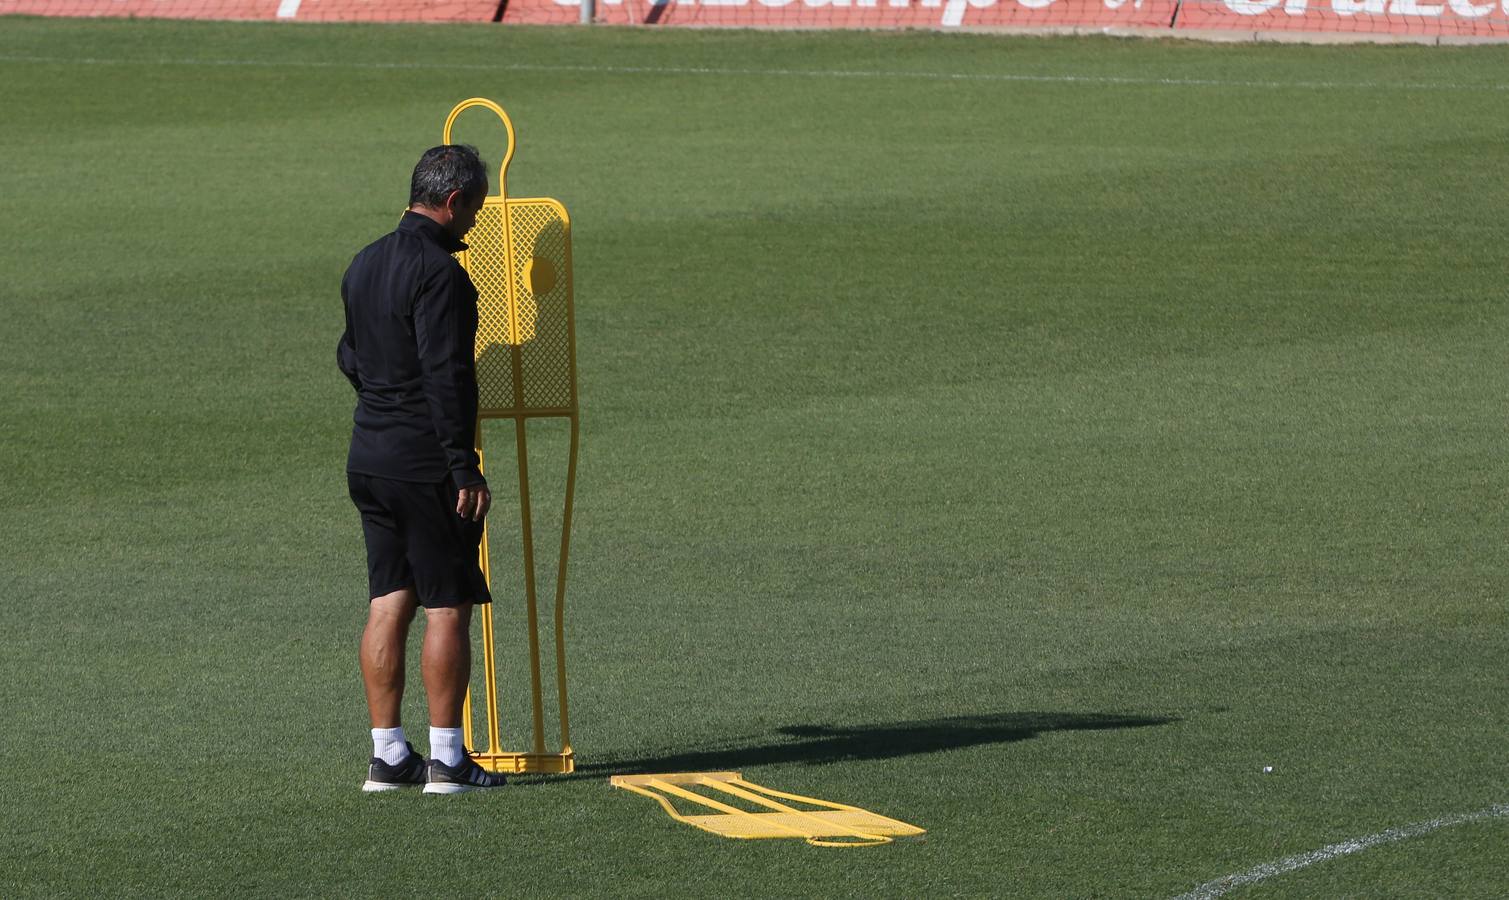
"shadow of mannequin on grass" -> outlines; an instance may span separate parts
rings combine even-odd
[[[797,763],[810,765],[887,759],[978,746],[1027,740],[1049,732],[1113,730],[1159,726],[1180,721],[1177,717],[1087,713],[1022,712],[939,718],[858,726],[794,725],[777,729],[783,737],[749,745],[688,750],[649,757],[595,761],[579,766],[573,777],[598,777],[624,773],[737,770],[747,767]]]

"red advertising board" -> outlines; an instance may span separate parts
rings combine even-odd
[[[1509,0],[1182,0],[973,0],[596,0],[596,20],[610,24],[814,28],[911,28],[1032,27],[1217,29],[1250,32],[1276,31],[1509,38]],[[503,23],[570,24],[579,21],[581,0],[0,0],[0,14],[221,19],[269,19],[304,21],[493,22],[503,10]]]
[[[596,20],[612,24],[640,24],[822,28],[913,28],[1013,26],[1170,27],[1176,0],[597,0]],[[563,24],[578,21],[581,0],[507,0],[504,23]]]
[[[50,16],[249,20],[272,19],[311,21],[361,21],[492,22],[498,9],[499,0],[329,0],[0,0],[0,15],[13,13]]]
[[[1361,33],[1432,36],[1443,35],[1509,37],[1509,0],[1336,0],[1185,0],[1175,23],[1175,29],[1234,29],[1248,31],[1300,31],[1330,33]]]
[[[288,17],[303,21],[414,21],[437,22],[492,22],[499,6],[498,0],[402,0],[398,3],[391,0],[302,0],[294,14]]]

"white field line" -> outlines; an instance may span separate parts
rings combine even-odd
[[[1398,82],[1243,80],[1105,76],[1074,74],[1033,74],[937,72],[893,70],[767,69],[709,67],[673,67],[508,63],[350,62],[204,58],[133,58],[77,57],[0,54],[0,63],[25,63],[79,65],[119,65],[345,69],[364,70],[401,70],[563,72],[600,74],[791,77],[801,78],[927,80],[939,81],[1144,86],[1325,90],[1482,91],[1509,92],[1509,83]]]
[[[1314,864],[1365,850],[1378,845],[1410,839],[1447,827],[1481,821],[1497,817],[1509,817],[1509,804],[1497,804],[1486,809],[1471,813],[1453,815],[1390,829],[1374,834],[1341,842],[1312,851],[1259,865],[1243,873],[1230,875],[1205,883],[1186,893],[1178,896],[1175,900],[1212,900],[1231,890]]]
[[[280,19],[290,19],[296,17],[301,4],[302,0],[281,0],[276,12],[276,17]]]

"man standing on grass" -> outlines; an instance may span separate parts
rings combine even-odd
[[[358,397],[347,467],[349,493],[360,513],[367,553],[370,594],[369,617],[360,644],[360,660],[375,745],[363,791],[384,791],[423,783],[425,793],[446,794],[504,785],[504,776],[488,773],[466,755],[459,719],[470,676],[469,623],[473,604],[491,602],[477,550],[491,497],[474,450],[478,408],[474,345],[478,321],[476,288],[451,254],[461,249],[487,194],[487,172],[473,147],[449,144],[426,151],[413,171],[409,207],[395,230],[357,253],[342,282],[346,329],[338,346],[338,365],[356,389]],[[429,764],[406,741],[400,722],[408,628],[421,604],[427,610],[421,665],[431,719]]]

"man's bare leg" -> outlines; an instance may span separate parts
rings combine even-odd
[[[401,704],[405,679],[405,651],[409,625],[413,620],[417,606],[417,597],[413,588],[405,588],[398,591],[371,599],[368,620],[360,644],[360,661],[372,728],[383,729],[400,727]]]
[[[421,666],[429,702],[431,749],[431,767],[424,793],[452,793],[503,786],[507,781],[503,776],[486,772],[465,756],[465,738],[461,726],[461,714],[470,676],[470,649],[469,626],[472,604],[463,604],[456,607],[427,609]]]
[[[431,728],[460,728],[463,704],[469,683],[471,646],[469,632],[472,603],[451,607],[427,609],[425,633],[422,650],[421,668],[428,699]]]

